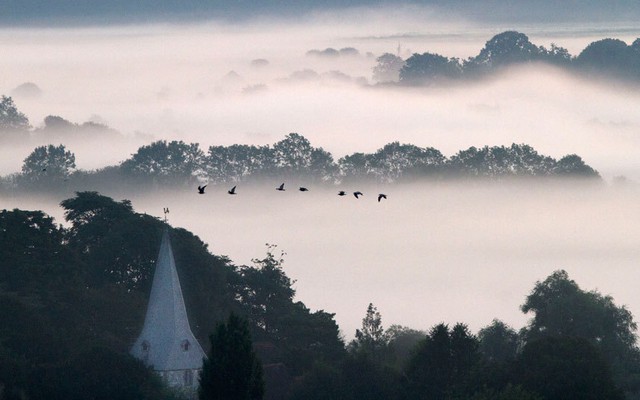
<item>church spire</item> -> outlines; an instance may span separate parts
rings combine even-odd
[[[168,229],[164,230],[154,274],[151,292],[143,329],[131,350],[133,356],[143,361],[157,371],[173,386],[191,386],[196,384],[197,379],[193,379],[193,375],[202,367],[202,360],[205,355],[200,345],[195,338],[190,328],[176,267],[169,236]]]

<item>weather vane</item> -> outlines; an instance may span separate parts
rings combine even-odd
[[[163,209],[164,215],[164,222],[167,223],[167,214],[169,213],[169,209],[168,207],[164,207]]]

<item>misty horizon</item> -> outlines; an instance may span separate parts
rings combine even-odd
[[[371,153],[394,141],[439,149],[446,158],[467,147],[503,146],[522,142],[553,158],[576,153],[608,182],[617,176],[626,176],[628,184],[582,189],[560,183],[531,181],[492,184],[460,182],[358,188],[366,194],[360,201],[349,197],[346,210],[330,208],[339,198],[330,189],[311,187],[307,203],[277,202],[270,197],[277,182],[264,183],[264,193],[252,186],[238,186],[238,196],[226,196],[227,187],[209,187],[210,194],[200,197],[194,191],[170,192],[173,204],[166,204],[164,197],[111,189],[102,194],[132,200],[136,210],[154,215],[167,206],[172,210],[170,221],[201,236],[215,254],[227,254],[235,263],[246,264],[264,253],[264,242],[275,243],[289,254],[284,270],[298,281],[298,298],[315,308],[334,312],[346,336],[356,328],[369,301],[379,306],[386,324],[417,325],[419,320],[401,300],[404,293],[416,301],[436,300],[414,283],[421,281],[440,295],[442,284],[477,295],[486,311],[474,318],[463,303],[451,310],[430,309],[434,319],[416,328],[423,329],[446,318],[468,322],[475,330],[496,317],[520,327],[527,318],[516,309],[534,282],[563,267],[585,287],[601,288],[634,311],[640,309],[630,292],[632,285],[615,284],[614,275],[597,272],[608,265],[606,258],[621,260],[619,271],[630,272],[635,232],[622,221],[633,220],[636,183],[640,178],[638,129],[640,118],[635,110],[640,98],[633,85],[609,80],[594,80],[546,65],[517,66],[476,82],[429,87],[373,86],[372,71],[376,57],[387,52],[406,56],[427,51],[464,59],[475,55],[493,35],[503,30],[494,25],[438,20],[424,26],[430,12],[411,16],[402,11],[386,16],[370,10],[359,27],[338,18],[313,17],[283,25],[265,19],[261,23],[126,26],[122,27],[0,29],[1,49],[15,56],[4,61],[5,79],[0,92],[8,94],[23,83],[32,81],[42,92],[37,96],[15,94],[16,104],[37,130],[46,116],[57,115],[73,123],[98,122],[116,130],[118,136],[92,140],[54,137],[54,145],[62,144],[75,153],[77,168],[90,171],[123,162],[142,146],[158,140],[181,140],[202,146],[242,144],[269,145],[296,131],[337,158],[356,152]],[[560,26],[540,24],[522,30],[538,45],[558,44],[576,55],[590,43],[609,35],[631,43],[640,31],[625,25],[571,24]],[[0,196],[0,207],[43,209],[63,222],[58,203],[73,194],[70,190],[43,199],[11,193]],[[51,142],[40,134],[27,141],[8,142],[2,146],[1,175],[17,172],[34,147]],[[240,236],[210,232],[201,216],[212,212],[204,204],[223,207],[223,226],[240,227]],[[410,266],[420,278],[396,282],[389,288],[380,287],[394,270],[388,263],[404,251],[394,268]],[[344,291],[350,281],[367,279],[353,294],[358,301],[349,301]],[[329,49],[356,49],[342,56],[326,58],[312,53]],[[478,293],[467,289],[480,278],[465,273],[490,271]],[[618,217],[612,226],[591,215],[602,215],[602,206]],[[500,242],[517,233],[524,235],[523,244],[513,248]],[[428,267],[416,265],[420,252],[434,252]],[[520,205],[499,201],[502,194],[512,201],[523,201],[518,193],[528,193],[532,198]],[[498,279],[505,292],[493,299],[491,279]],[[389,200],[378,204],[369,191],[388,193]],[[350,271],[349,282],[341,282],[335,274]],[[497,229],[492,237],[477,234],[485,228]],[[503,271],[511,267],[517,279],[513,283]],[[321,224],[320,232],[298,221]],[[524,225],[516,224],[518,212],[527,217]],[[347,245],[350,260],[339,259]],[[421,214],[435,203],[429,218]],[[618,199],[627,207],[615,212]],[[325,239],[322,251],[312,245]],[[369,297],[378,290],[384,294],[378,299]],[[327,279],[323,286],[316,283],[319,276]],[[478,206],[467,203],[479,195]],[[194,206],[181,212],[180,204]],[[548,217],[539,219],[531,209]],[[318,274],[329,265],[334,270]]]

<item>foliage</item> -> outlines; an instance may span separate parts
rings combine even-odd
[[[566,271],[560,270],[553,273],[542,282],[538,282],[521,307],[523,312],[535,314],[525,330],[525,338],[528,342],[547,337],[577,337],[585,339],[599,350],[612,367],[617,381],[625,384],[624,389],[630,390],[637,385],[637,379],[632,377],[637,375],[639,369],[636,331],[637,327],[632,315],[624,306],[615,305],[611,296],[604,296],[596,291],[583,291],[568,275]]]
[[[549,400],[585,400],[608,399],[615,400],[625,398],[616,387],[612,378],[610,367],[595,346],[583,338],[563,336],[565,337],[548,337],[528,343],[525,347],[516,364],[515,376],[524,388]]]
[[[401,83],[416,84],[422,84],[435,81],[435,80],[454,79],[458,78],[462,76],[462,67],[457,58],[449,58],[433,53],[424,53],[422,54],[415,54],[408,58],[400,71],[399,78]]]
[[[490,325],[481,329],[478,334],[479,346],[479,350],[488,362],[505,362],[510,361],[516,358],[519,344],[519,336],[515,330],[499,320],[494,319]]]
[[[352,155],[346,156],[338,161],[342,176],[345,181],[366,180],[373,180],[379,182],[394,182],[412,178],[432,176],[444,170],[446,159],[441,152],[433,148],[421,148],[417,146],[392,142],[372,154],[356,153]]]
[[[282,140],[274,144],[272,150],[273,158],[275,166],[280,176],[288,177],[291,176],[306,176],[324,181],[331,180],[336,169],[331,154],[320,148],[314,148],[306,138],[296,133],[291,133]]]
[[[356,329],[355,338],[351,345],[352,349],[356,352],[372,358],[378,362],[387,350],[388,338],[383,328],[381,315],[371,302],[367,308],[366,314],[362,321],[362,329]]]
[[[294,281],[287,277],[282,268],[284,251],[277,257],[274,253],[276,246],[267,244],[267,256],[262,259],[253,259],[254,267],[245,266],[238,269],[239,280],[236,286],[237,300],[251,322],[254,338],[265,345],[265,351],[260,354],[263,361],[271,363],[283,362],[297,376],[310,369],[316,361],[336,361],[344,355],[344,344],[340,338],[338,326],[333,319],[334,315],[323,311],[311,312],[302,302],[294,302],[295,291],[292,286]]]
[[[534,313],[525,333],[528,341],[549,336],[573,336],[585,338],[602,349],[606,355],[614,356],[615,352],[627,352],[635,345],[637,326],[630,312],[623,306],[619,307],[614,304],[612,297],[602,295],[596,291],[587,292],[580,289],[576,282],[570,279],[566,271],[558,270],[541,282],[537,282],[521,308],[524,313]]]
[[[27,117],[21,112],[17,108],[12,98],[4,95],[0,97],[0,131],[26,131],[31,128]]]
[[[264,395],[264,385],[262,365],[252,348],[252,342],[248,322],[232,313],[226,323],[219,324],[214,333],[210,336],[211,348],[207,358],[203,362],[203,368],[200,375],[199,399],[204,400],[261,400]]]
[[[529,176],[538,177],[550,176],[599,177],[599,173],[586,165],[578,156],[566,156],[559,161],[539,154],[530,146],[523,144],[513,144],[509,147],[499,146],[478,148],[474,147],[459,152],[449,159],[450,172],[455,175],[462,176],[487,177]]]
[[[400,72],[406,62],[400,57],[389,53],[385,53],[375,59],[377,63],[373,68],[373,80],[379,83],[398,82],[400,79]]]
[[[149,145],[140,147],[136,153],[129,159],[122,163],[121,168],[125,175],[132,177],[151,177],[156,184],[193,184],[198,177],[203,177],[204,173],[202,165],[204,154],[197,143],[186,144],[182,141],[158,141]]]
[[[53,183],[58,184],[70,177],[76,167],[75,160],[75,156],[72,152],[67,150],[63,144],[56,146],[52,145],[36,147],[33,151],[24,161],[22,168],[22,179],[28,182],[35,183],[41,183],[45,182],[49,184]]]
[[[76,272],[71,265],[72,256],[63,244],[63,229],[55,225],[52,218],[39,211],[24,211],[16,209],[12,211],[4,210],[0,211],[0,271],[0,286],[12,292],[28,293],[37,288],[55,283],[63,277],[70,280]]]
[[[599,176],[598,172],[589,166],[585,164],[581,157],[574,154],[565,156],[559,160],[553,170],[554,175],[561,176],[584,177],[589,178]]]
[[[426,332],[398,325],[391,325],[385,332],[388,342],[389,351],[391,354],[394,368],[400,370],[405,366],[418,343],[426,337]]]
[[[607,38],[589,44],[580,54],[576,59],[576,64],[579,69],[592,73],[606,74],[625,78],[640,79],[640,51],[638,51],[638,40],[629,46],[623,41],[616,39]]]
[[[477,73],[484,73],[514,64],[534,61],[540,59],[541,50],[536,46],[530,42],[528,37],[522,33],[514,31],[506,31],[495,36],[487,42],[484,47],[476,57],[472,58],[465,63],[465,72],[472,74]]]
[[[419,343],[404,372],[406,382],[403,386],[405,391],[404,397],[408,399],[425,398],[437,400],[442,399],[448,399],[470,393],[469,387],[472,371],[480,360],[477,339],[469,333],[468,328],[463,324],[456,324],[450,331],[447,325],[441,324],[433,327],[425,339]]]
[[[250,177],[269,175],[273,171],[274,167],[270,148],[266,146],[232,145],[227,147],[223,146],[210,146],[209,148],[204,167],[208,178],[211,182],[221,183],[230,182],[238,183],[246,180]]]

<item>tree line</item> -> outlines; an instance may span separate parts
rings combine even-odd
[[[356,153],[345,156],[335,161],[332,155],[322,148],[313,146],[303,135],[291,133],[273,145],[256,146],[252,145],[210,146],[206,154],[197,143],[186,143],[182,141],[157,141],[141,147],[131,157],[120,164],[95,171],[77,170],[75,163],[75,155],[63,145],[38,146],[25,158],[21,173],[4,177],[0,183],[19,188],[58,189],[70,186],[76,189],[103,187],[105,182],[115,182],[119,185],[129,183],[138,185],[191,186],[203,183],[232,184],[268,179],[285,180],[292,178],[303,179],[308,183],[330,185],[373,182],[386,184],[426,179],[480,178],[499,179],[514,177],[554,177],[599,178],[599,174],[575,154],[567,155],[557,160],[539,153],[529,145],[469,147],[448,158],[435,148],[392,142],[373,153]]]
[[[634,80],[640,80],[640,37],[629,46],[623,40],[608,38],[592,42],[577,56],[571,55],[566,48],[551,44],[550,48],[533,44],[525,34],[515,31],[506,31],[496,35],[487,42],[477,55],[464,60],[453,57],[447,57],[433,52],[416,53],[406,59],[393,54],[387,53],[377,58],[377,64],[373,69],[373,79],[380,83],[398,82],[407,85],[418,85],[478,78],[499,72],[510,66],[538,63],[546,64],[585,74]]]
[[[585,291],[561,269],[536,284],[520,308],[532,319],[519,331],[496,319],[474,335],[464,323],[437,324],[427,331],[396,325],[384,328],[380,312],[370,303],[353,340],[346,343],[331,312],[311,310],[296,298],[294,283],[284,272],[284,253],[271,244],[264,257],[253,260],[252,265],[234,265],[230,259],[212,254],[198,237],[183,229],[169,227],[177,266],[192,329],[210,357],[205,369],[203,399],[213,393],[242,393],[243,399],[398,399],[475,399],[479,400],[640,399],[640,352],[637,346],[637,327],[632,314],[609,297],[596,291]],[[129,200],[117,201],[94,192],[81,192],[62,202],[68,227],[62,227],[42,211],[0,210],[0,363],[0,399],[172,399],[178,397],[154,373],[127,353],[142,326],[158,247],[165,223],[156,218],[135,212]],[[214,370],[225,357],[223,343],[232,343],[250,374],[222,381]],[[236,386],[219,388],[232,380]]]

